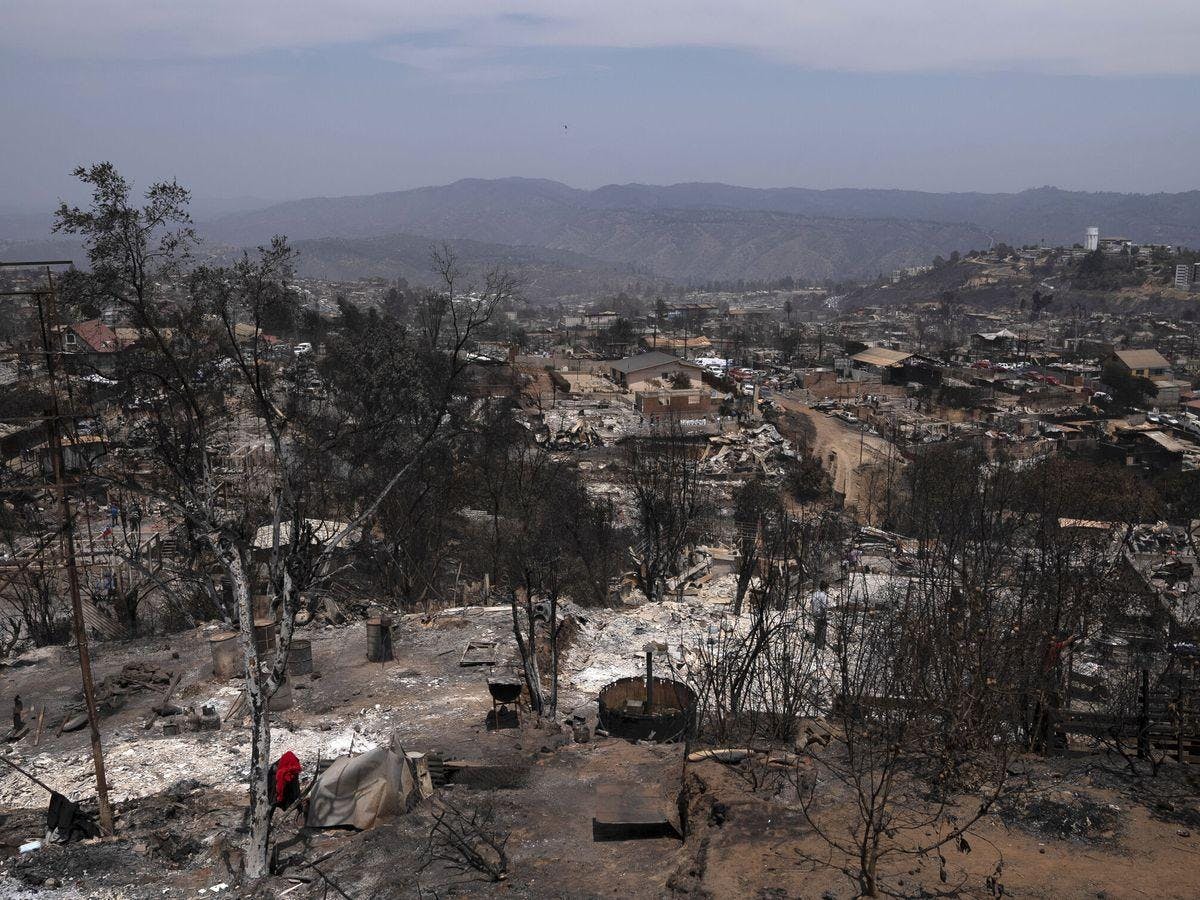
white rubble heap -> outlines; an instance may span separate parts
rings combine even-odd
[[[748,605],[740,615],[734,616],[730,607],[736,591],[736,574],[715,576],[697,588],[685,589],[682,599],[669,599],[632,608],[595,610],[568,609],[585,619],[574,639],[563,672],[564,691],[579,694],[581,702],[593,700],[600,689],[616,679],[644,674],[645,669],[645,651],[653,650],[656,675],[687,681],[701,670],[701,661],[697,651],[715,628],[747,635],[755,621]],[[842,601],[842,589],[839,585],[831,594],[831,606],[837,606]],[[828,676],[832,659],[826,658],[820,664]],[[806,623],[809,610],[803,609],[800,621]]]
[[[594,406],[585,409],[580,407],[562,407],[547,411],[542,415],[546,431],[537,435],[535,439],[551,448],[560,450],[610,446],[626,436],[637,433],[645,426],[642,417],[634,410],[628,407],[614,404],[603,408]]]
[[[225,727],[218,731],[192,732],[149,739],[137,726],[120,728],[105,739],[105,761],[112,802],[119,803],[156,794],[184,779],[194,779],[212,789],[238,792],[249,788],[249,730]],[[377,705],[345,710],[344,721],[332,720],[331,730],[272,728],[272,752],[291,750],[303,759],[334,758],[343,754],[374,749],[393,732],[392,711]],[[90,748],[82,747],[69,753],[36,752],[32,747],[18,763],[70,799],[78,801],[95,797],[95,785]],[[42,806],[46,801],[45,791],[12,770],[0,778],[0,808],[24,808]],[[223,716],[238,696],[238,687],[221,685],[208,701]]]
[[[785,461],[797,458],[795,450],[774,425],[766,424],[756,427],[711,437],[701,462],[701,472],[712,475],[741,474],[762,474],[767,477],[774,478],[783,476]]]
[[[659,603],[647,603],[632,609],[585,610],[579,613],[586,619],[572,645],[565,681],[570,688],[590,698],[606,685],[619,678],[637,675],[644,672],[646,646],[652,645],[656,651],[656,661],[668,670],[660,673],[665,677],[672,674],[685,681],[689,665],[694,663],[693,647],[707,635],[709,625],[719,625],[731,618],[729,607],[735,592],[736,577],[727,575],[712,580],[702,587],[698,594],[680,600],[665,600]],[[751,617],[742,615],[748,625]]]
[[[72,888],[29,888],[14,878],[0,878],[0,900],[46,900],[51,897],[57,900],[83,900],[84,895]],[[101,897],[105,898],[125,896],[116,892],[106,891],[99,893],[89,893],[89,897]]]
[[[750,612],[734,617],[729,608],[737,586],[735,574],[711,575],[694,572],[678,586],[674,599],[608,609],[582,609],[565,602],[561,613],[575,616],[581,623],[563,663],[561,709],[594,701],[599,690],[616,679],[643,673],[646,649],[654,650],[656,672],[683,680],[699,668],[695,650],[714,627],[745,633],[753,622]],[[112,801],[117,804],[159,793],[184,779],[193,779],[209,789],[237,793],[248,787],[250,749],[248,729],[233,727],[168,736],[156,734],[151,740],[138,725],[128,725],[106,735],[105,754]],[[436,704],[401,707],[347,703],[316,726],[284,725],[272,728],[272,754],[291,750],[306,761],[371,750],[387,742],[393,734],[417,747],[436,720],[478,701],[479,687],[474,678],[456,678],[397,669],[387,675],[399,684],[437,685],[442,692]],[[96,795],[90,751],[85,745],[60,754],[52,749],[22,748],[11,754],[14,761],[75,802],[89,799]],[[475,637],[507,645],[513,641],[507,606],[443,611],[470,617]],[[0,772],[0,808],[38,808],[46,803],[45,791],[15,771]],[[239,696],[238,685],[212,685],[210,695],[189,702],[212,706],[223,719]],[[462,632],[446,632],[457,642]]]

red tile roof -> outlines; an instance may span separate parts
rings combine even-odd
[[[111,353],[121,349],[115,331],[98,319],[93,319],[85,322],[75,323],[70,326],[80,340],[90,348],[92,352],[101,353]]]

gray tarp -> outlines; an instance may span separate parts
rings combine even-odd
[[[416,800],[414,779],[403,755],[388,745],[354,757],[342,757],[336,760],[319,776],[311,794],[306,824],[311,827],[351,826],[361,830],[373,827],[378,819],[407,812],[410,802]]]

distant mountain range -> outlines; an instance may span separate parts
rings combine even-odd
[[[203,230],[214,240],[239,245],[260,242],[279,232],[297,240],[319,237],[364,238],[395,232],[569,251],[606,265],[677,280],[760,279],[792,275],[808,278],[865,277],[900,266],[925,262],[936,254],[990,244],[988,233],[966,223],[870,218],[855,219],[754,208],[755,198],[746,195],[742,206],[718,205],[702,191],[680,193],[677,188],[605,188],[586,192],[552,181],[521,179],[462,180],[446,186],[358,197],[300,200],[210,221]]]
[[[633,267],[674,279],[754,279],[794,275],[807,278],[868,277],[894,268],[926,262],[936,255],[987,247],[994,239],[1020,244],[1041,241],[1069,244],[1081,239],[1085,226],[1099,225],[1103,234],[1121,234],[1142,242],[1200,244],[1200,193],[1144,195],[1070,192],[1047,187],[1013,194],[944,194],[889,190],[751,189],[720,184],[612,185],[589,191],[546,180],[510,178],[494,180],[467,179],[443,186],[363,196],[299,200],[215,219],[204,230],[216,240],[237,244],[260,242],[279,232],[298,240],[321,237],[372,238],[395,232],[572,251],[605,263]]]
[[[941,193],[892,190],[753,189],[713,183],[692,183],[663,186],[628,184],[582,190],[549,180],[509,178],[493,180],[465,179],[448,185],[361,196],[303,199],[221,215],[197,208],[198,230],[210,243],[237,247],[261,244],[275,234],[286,234],[302,252],[301,272],[340,279],[373,274],[410,276],[427,269],[428,247],[439,240],[453,240],[465,263],[502,263],[539,282],[539,292],[558,292],[575,283],[580,291],[657,279],[688,281],[774,278],[789,275],[810,279],[870,277],[896,268],[924,263],[939,254],[986,248],[991,242],[1070,244],[1080,240],[1087,225],[1099,225],[1102,234],[1126,236],[1135,241],[1200,246],[1200,191],[1152,195],[1074,192],[1045,187],[1011,194]],[[14,238],[30,223],[0,219],[0,238]]]
[[[996,239],[1020,245],[1044,240],[1051,245],[1069,245],[1082,239],[1084,228],[1096,224],[1104,235],[1124,236],[1141,243],[1200,245],[1200,191],[1170,194],[1126,194],[1107,192],[1073,192],[1045,186],[1016,193],[934,193],[899,190],[859,189],[812,190],[799,188],[755,189],[712,183],[690,183],[659,187],[635,184],[606,186],[594,192],[606,206],[617,208],[672,209],[717,208],[766,210],[796,215],[847,218],[874,218],[971,223],[989,231]]]

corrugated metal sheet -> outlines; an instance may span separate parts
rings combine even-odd
[[[1151,349],[1118,350],[1115,354],[1120,361],[1130,369],[1142,369],[1169,368],[1169,363],[1157,350]]]
[[[88,629],[106,639],[117,639],[126,636],[124,627],[118,623],[88,600],[84,599],[81,603],[84,622]]]
[[[914,355],[910,352],[893,350],[879,347],[872,347],[853,356],[852,360],[861,364],[885,367],[890,367],[900,364]]]

